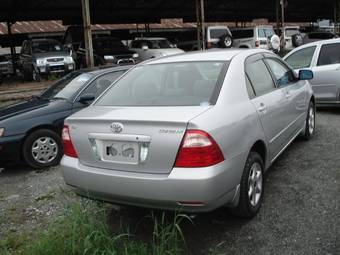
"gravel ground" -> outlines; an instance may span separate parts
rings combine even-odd
[[[186,223],[183,227],[190,254],[298,254],[340,254],[339,245],[339,193],[340,171],[340,109],[326,109],[318,111],[317,120],[317,132],[312,140],[308,142],[297,140],[284,152],[267,173],[264,203],[260,213],[253,219],[249,221],[237,218],[227,213],[224,208],[211,213],[196,215],[193,219],[194,225]],[[0,174],[0,236],[9,232],[17,232],[34,228],[37,224],[41,224],[58,215],[62,212],[65,201],[73,197],[64,184],[58,166],[42,172],[33,171],[22,167],[17,167],[13,169],[4,169]],[[125,219],[127,224],[134,224],[138,222],[140,235],[150,231],[150,226],[146,231],[140,222],[145,215],[136,212],[139,211],[129,208],[120,212],[115,212],[111,224],[119,224],[117,220]]]

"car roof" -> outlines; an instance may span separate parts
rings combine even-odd
[[[157,64],[166,63],[181,62],[204,61],[221,61],[225,62],[230,61],[234,57],[239,54],[244,53],[248,53],[245,55],[249,55],[257,53],[270,52],[266,50],[254,49],[213,49],[209,50],[201,51],[196,51],[188,53],[177,54],[150,60],[144,62],[140,65],[149,64]]]

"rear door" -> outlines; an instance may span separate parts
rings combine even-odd
[[[276,88],[275,84],[269,71],[265,63],[262,55],[258,54],[247,59],[246,64],[246,74],[254,90],[255,97],[251,101],[256,109],[259,117],[269,146],[269,150],[271,159],[277,155],[287,142],[289,135],[286,128],[289,124],[290,120],[289,115],[289,106],[284,90]]]
[[[317,97],[318,101],[333,102],[339,100],[340,86],[340,42],[335,43],[322,44],[315,64],[312,68],[314,74],[314,78],[310,82],[312,86],[313,90]]]

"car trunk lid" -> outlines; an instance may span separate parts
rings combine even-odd
[[[81,163],[88,166],[121,171],[164,174],[170,173],[176,160],[176,156],[188,123],[193,118],[207,110],[212,106],[192,106],[170,107],[100,107],[94,106],[76,114],[70,119],[68,119],[66,124],[69,125],[71,137]]]

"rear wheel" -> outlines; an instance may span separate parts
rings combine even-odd
[[[24,143],[23,148],[23,156],[26,162],[29,166],[33,168],[40,169],[58,164],[63,154],[62,144],[59,135],[53,131],[46,129],[41,129],[34,132],[27,137]]]
[[[229,35],[227,34],[225,35],[220,38],[219,45],[222,48],[231,48],[233,45],[233,38]]]
[[[255,216],[258,212],[261,206],[263,198],[264,184],[264,180],[263,176],[264,170],[264,165],[263,160],[260,155],[256,152],[251,151],[249,155],[246,162],[243,173],[240,185],[240,192],[239,203],[237,207],[233,209],[233,212],[239,216],[247,218],[251,218]]]

